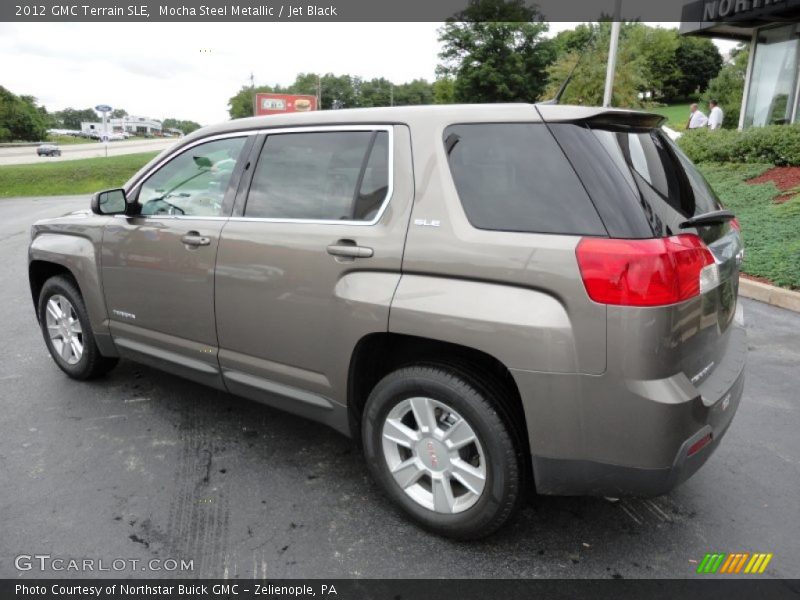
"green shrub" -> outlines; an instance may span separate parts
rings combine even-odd
[[[733,130],[718,130],[714,131],[703,129],[688,131],[679,138],[678,144],[694,162],[726,162],[758,164],[771,164],[779,166],[800,166],[800,124],[792,125],[774,125],[762,127],[753,127],[741,132]]]
[[[778,285],[800,290],[800,238],[797,234],[800,229],[800,196],[780,204],[773,201],[780,192],[773,182],[749,185],[746,181],[759,175],[772,166],[768,165],[727,163],[723,164],[700,164],[700,168],[727,208],[731,209],[740,221],[745,244],[744,273],[765,278]]]

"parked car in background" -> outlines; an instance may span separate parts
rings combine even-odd
[[[49,143],[40,144],[37,148],[37,156],[43,156],[50,157],[61,156],[61,151],[59,147],[55,144]]]
[[[95,193],[90,210],[34,224],[29,249],[30,286],[44,341],[56,365],[75,380],[102,376],[123,356],[318,421],[361,441],[368,467],[386,494],[421,526],[453,538],[476,538],[494,532],[514,514],[529,490],[551,495],[660,495],[687,479],[705,463],[728,429],[742,395],[747,342],[737,293],[743,249],[738,224],[691,162],[660,128],[663,117],[640,112],[582,107],[495,104],[384,108],[310,112],[235,120],[196,131],[156,157],[120,189]]]

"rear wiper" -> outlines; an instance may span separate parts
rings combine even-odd
[[[719,224],[735,219],[735,214],[728,210],[717,210],[697,215],[679,224],[680,229],[694,228],[694,227]]]

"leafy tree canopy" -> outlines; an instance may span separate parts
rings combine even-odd
[[[17,96],[0,85],[0,141],[39,141],[45,139],[49,121],[45,108],[37,106],[36,98],[30,96]]]
[[[166,118],[162,120],[162,127],[164,130],[171,129],[177,129],[181,131],[185,134],[188,134],[200,128],[202,126],[198,123],[190,120],[181,120],[173,118]]]
[[[439,31],[439,41],[443,43],[438,70],[439,75],[454,77],[454,97],[457,102],[533,102],[540,98],[546,86],[546,70],[556,54],[552,41],[545,38],[548,27],[536,6],[528,6],[521,0],[470,0],[467,8],[449,19]]]

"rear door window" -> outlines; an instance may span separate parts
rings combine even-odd
[[[544,124],[524,123],[502,124],[462,124],[448,127],[444,134],[444,142],[454,183],[467,218],[474,227],[488,230],[579,235],[606,235],[606,231],[586,191],[556,142]]]
[[[267,138],[255,169],[244,213],[246,217],[300,220],[350,221],[371,221],[375,219],[387,197],[389,189],[389,136],[387,131],[330,131],[276,134]]]

